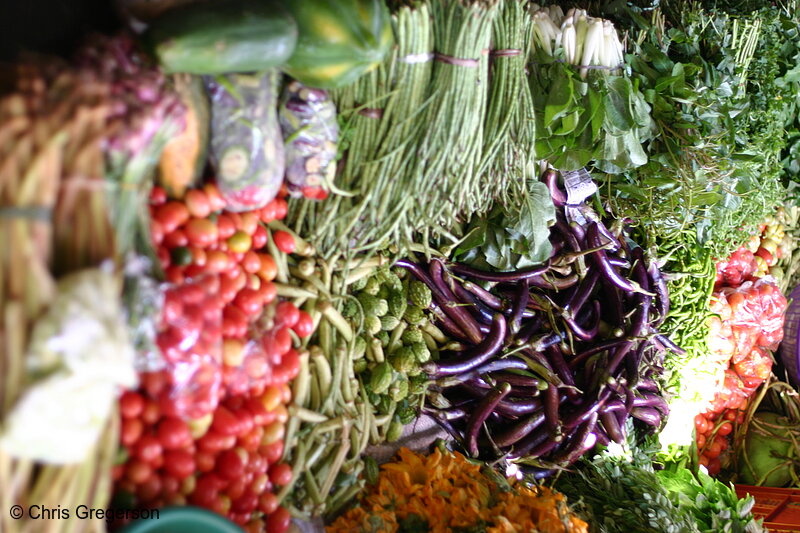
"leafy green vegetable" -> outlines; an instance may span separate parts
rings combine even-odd
[[[666,489],[670,499],[675,506],[685,510],[695,519],[700,530],[705,533],[740,533],[762,531],[761,525],[752,517],[752,509],[755,501],[753,497],[739,499],[732,484],[728,485],[716,480],[701,470],[694,474],[686,468],[675,468],[657,471],[656,476]]]
[[[652,138],[655,132],[649,106],[635,81],[625,76],[609,74],[601,70],[591,71],[586,80],[582,80],[577,69],[540,52],[530,80],[536,113],[537,156],[547,161],[560,170],[576,170],[592,163],[603,171],[615,173],[641,166],[648,161],[642,146],[643,142]]]
[[[576,474],[561,475],[556,482],[556,488],[561,491],[572,501],[578,501],[576,509],[590,525],[592,533],[627,533],[631,531],[646,533],[755,533],[763,531],[760,522],[755,520],[751,512],[754,502],[752,497],[738,499],[734,487],[715,480],[703,472],[695,473],[676,464],[665,470],[656,470],[645,448],[651,444],[645,443],[642,448],[632,448],[630,458],[606,452],[591,459],[583,459]]]
[[[504,206],[496,205],[487,217],[476,217],[468,229],[467,237],[454,252],[454,257],[463,262],[484,268],[490,267],[500,271],[509,271],[527,268],[543,263],[551,256],[552,246],[549,240],[549,228],[555,221],[555,208],[546,185],[540,182],[530,182],[528,188],[528,194],[520,200],[518,205]]]
[[[676,0],[664,4],[665,16],[656,11],[650,22],[630,11],[626,14],[642,28],[629,61],[633,78],[638,81],[657,125],[658,135],[646,146],[650,161],[636,169],[606,177],[613,211],[650,225],[665,239],[679,240],[686,228],[694,228],[699,244],[710,249],[714,257],[724,257],[744,242],[775,207],[784,193],[780,183],[780,152],[785,143],[783,124],[791,111],[789,78],[780,78],[789,69],[784,50],[775,53],[773,43],[785,43],[787,39],[776,32],[792,35],[777,7],[769,7],[748,15],[734,15],[702,8],[702,4]]]

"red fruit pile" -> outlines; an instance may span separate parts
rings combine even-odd
[[[762,277],[766,271],[753,253],[742,246],[728,260],[718,263],[716,290],[712,296],[711,309],[715,316],[710,321],[709,349],[724,372],[724,378],[706,412],[698,415],[695,420],[696,438],[700,464],[705,465],[712,476],[721,470],[729,443],[727,437],[732,431],[734,422],[741,419],[748,400],[770,376],[773,361],[769,351],[775,350],[782,339],[784,319],[787,302],[772,279]]]
[[[167,505],[195,505],[209,509],[226,517],[251,531],[283,532],[289,528],[289,512],[279,506],[275,491],[292,480],[292,471],[289,465],[281,462],[285,425],[288,415],[285,405],[291,398],[288,383],[271,385],[258,395],[251,393],[226,398],[206,420],[188,422],[160,411],[158,404],[138,392],[125,392],[120,401],[122,417],[122,441],[128,457],[127,462],[114,468],[114,476],[117,494],[126,493],[133,496],[134,506],[141,508],[155,508]]]
[[[276,288],[273,282],[277,271],[275,258],[266,251],[271,238],[273,253],[291,253],[295,246],[292,235],[284,231],[271,232],[266,224],[286,216],[285,191],[262,209],[238,213],[224,212],[225,202],[215,185],[210,184],[201,189],[189,190],[182,201],[168,200],[163,189],[156,187],[151,196],[151,237],[165,275],[171,286],[165,293],[162,322],[157,343],[167,363],[166,373],[171,380],[170,386],[165,388],[165,411],[176,416],[198,418],[211,412],[230,387],[233,394],[241,394],[248,384],[268,380],[270,366],[261,346],[248,340],[261,337],[253,328],[265,309],[276,297]],[[296,318],[306,324],[312,320],[304,311]],[[288,331],[276,334],[292,343]]]
[[[274,282],[277,272],[276,254],[293,253],[296,243],[291,232],[270,230],[267,224],[286,216],[285,190],[262,210],[234,213],[224,211],[225,203],[214,184],[203,188],[189,191],[182,201],[168,200],[162,188],[155,188],[151,197],[151,236],[167,281],[157,342],[166,367],[158,371],[141,373],[141,389],[124,393],[121,399],[123,463],[114,468],[116,495],[127,495],[126,505],[141,508],[155,508],[165,505],[192,504],[208,508],[253,531],[286,531],[290,514],[280,506],[274,490],[291,482],[292,469],[281,461],[291,382],[300,370],[300,358],[292,339],[310,336],[314,326],[311,316],[287,301],[277,301]]]

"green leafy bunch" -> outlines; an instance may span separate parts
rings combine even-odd
[[[539,52],[529,79],[536,112],[536,152],[538,157],[546,160],[558,170],[576,170],[591,164],[605,172],[616,173],[641,166],[647,162],[647,155],[643,149],[643,143],[654,136],[655,130],[650,115],[650,107],[638,87],[638,82],[624,75],[612,74],[602,69],[591,69],[584,80],[579,74],[579,69]]]
[[[501,205],[497,203],[487,217],[475,217],[467,230],[465,239],[454,252],[454,259],[480,267],[506,271],[518,270],[531,267],[543,263],[551,256],[552,246],[549,240],[550,227],[555,221],[555,209],[547,186],[540,182],[532,181],[528,185],[528,193],[515,205]]]

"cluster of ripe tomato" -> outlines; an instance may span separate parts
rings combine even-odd
[[[749,399],[760,385],[769,378],[773,362],[770,350],[775,350],[782,339],[786,300],[773,280],[764,276],[767,272],[756,259],[760,257],[743,246],[717,265],[717,281],[711,303],[711,310],[715,315],[710,321],[709,349],[724,372],[724,377],[707,411],[695,417],[696,441],[700,464],[705,465],[711,475],[716,475],[725,463],[730,434],[737,423],[741,423]],[[759,242],[772,242],[771,237],[763,234]],[[762,250],[757,242],[750,246]]]
[[[275,254],[293,252],[296,244],[290,232],[269,230],[268,223],[286,216],[286,190],[262,209],[236,213],[225,211],[225,202],[213,184],[189,191],[182,201],[169,200],[162,189],[155,187],[151,199],[151,237],[168,283],[164,296],[160,327],[156,340],[165,364],[162,370],[141,373],[141,389],[124,393],[119,404],[122,416],[121,438],[125,460],[113,470],[117,495],[128,495],[127,505],[151,508],[189,503],[210,509],[253,531],[285,531],[289,524],[289,513],[280,506],[274,490],[287,484],[293,475],[290,466],[281,462],[290,382],[300,370],[300,357],[292,339],[310,336],[314,326],[311,316],[287,301],[278,301],[274,281],[277,271]]]

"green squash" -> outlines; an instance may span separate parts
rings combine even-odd
[[[336,88],[352,83],[363,74],[378,66],[393,43],[390,15],[385,3],[380,0],[284,0],[284,5],[296,21],[299,33],[295,50],[284,67],[284,71],[305,85],[320,88]]]
[[[268,0],[221,0],[214,2],[193,3],[169,10],[151,23],[143,37],[144,41],[158,59],[163,71],[170,73],[181,72],[212,75],[231,73],[247,73],[263,71],[282,65],[293,54],[297,38],[297,27],[292,17],[281,5]]]

